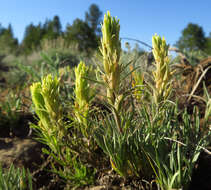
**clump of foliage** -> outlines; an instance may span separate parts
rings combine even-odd
[[[12,91],[11,91],[3,102],[0,102],[1,110],[0,109],[1,122],[1,126],[7,125],[7,126],[11,128],[10,131],[13,127],[14,128],[20,117],[20,114],[22,105],[21,98],[16,94]]]
[[[1,168],[0,166],[0,189],[9,190],[31,190],[33,189],[32,182],[32,178],[29,171],[24,169],[16,168],[15,168],[12,164],[8,170]]]
[[[37,131],[39,136],[38,140],[47,145],[50,149],[43,149],[43,152],[47,154],[52,157],[57,164],[52,163],[53,171],[66,180],[72,186],[78,186],[86,184],[93,183],[93,176],[87,167],[77,160],[77,156],[76,152],[73,147],[77,140],[75,139],[68,134],[68,124],[64,122],[64,118],[62,105],[60,100],[59,91],[59,80],[55,77],[53,78],[50,74],[45,78],[43,78],[42,83],[34,83],[31,87],[32,100],[35,107],[34,106],[35,111],[39,118],[38,125],[31,125]]]
[[[83,61],[74,69],[75,78],[74,89],[71,93],[73,100],[68,103],[69,108],[64,105],[68,102],[61,98],[61,90],[64,84],[62,72],[57,66],[59,61],[55,61],[55,66],[51,59],[53,75],[42,76],[36,80],[41,82],[32,83],[31,92],[34,109],[38,117],[38,125],[32,124],[32,127],[38,132],[38,139],[48,147],[42,151],[51,157],[52,161],[52,171],[65,180],[69,187],[78,187],[93,184],[97,168],[89,159],[90,154],[95,154],[95,150],[100,147],[107,156],[109,162],[112,169],[125,179],[135,177],[141,180],[154,180],[159,188],[165,190],[180,188],[187,189],[191,180],[192,172],[200,153],[210,142],[210,138],[211,132],[208,127],[208,119],[210,115],[210,97],[207,95],[207,106],[204,117],[205,121],[201,128],[199,114],[196,107],[192,116],[185,111],[181,111],[171,96],[173,92],[172,85],[172,80],[174,73],[170,64],[170,58],[168,54],[169,48],[164,38],[157,35],[153,36],[152,40],[154,60],[154,70],[150,73],[149,80],[145,77],[145,73],[132,66],[130,62],[126,63],[121,61],[121,43],[119,35],[120,31],[119,19],[112,17],[108,11],[102,24],[102,35],[100,48],[101,58],[101,63],[97,64],[96,75],[96,79],[89,76],[90,69]],[[100,111],[101,120],[92,109],[92,102],[95,90],[89,83],[93,81],[97,83],[101,89],[105,91],[101,102],[109,109]],[[63,91],[63,93],[70,93],[69,91]],[[132,83],[127,79],[132,78]],[[129,83],[129,88],[124,87]]]

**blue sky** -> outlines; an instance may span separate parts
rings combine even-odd
[[[116,16],[120,19],[121,31],[120,36],[134,38],[145,42],[151,45],[151,38],[154,33],[164,36],[169,44],[173,45],[177,41],[181,34],[181,32],[187,25],[190,22],[198,24],[203,27],[206,35],[208,35],[211,30],[211,0],[175,0],[177,1],[169,0],[1,0],[0,13],[0,23],[6,28],[10,22],[12,24],[15,37],[16,37],[21,41],[24,35],[24,31],[26,26],[31,23],[37,24],[46,20],[46,18],[52,19],[54,15],[58,15],[62,23],[63,29],[65,29],[67,23],[71,24],[75,18],[79,18],[84,19],[85,11],[87,11],[90,5],[93,3],[97,4],[102,12],[104,13],[108,10],[110,11],[112,16]]]

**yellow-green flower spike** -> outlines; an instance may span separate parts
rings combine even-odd
[[[90,87],[86,78],[87,78],[89,73],[89,69],[90,68],[86,67],[85,63],[81,61],[77,67],[75,69],[75,114],[78,121],[85,126],[87,125],[87,120],[86,118],[89,112],[89,105],[94,93],[93,92],[93,91]]]
[[[59,99],[59,81],[56,77],[54,78],[53,79],[51,75],[48,75],[48,76],[42,79],[42,83],[38,82],[39,83],[35,83],[30,87],[32,98],[32,99],[35,109],[35,111],[38,116],[40,120],[39,123],[39,127],[44,131],[50,135],[54,134],[54,132],[58,131],[58,138],[62,138],[65,135],[64,132],[65,131],[64,126],[62,122],[63,116],[62,110],[61,103]]]
[[[51,75],[48,75],[47,77],[43,79],[42,84],[42,94],[44,98],[45,104],[45,106],[48,112],[54,120],[58,120],[58,118],[60,118],[62,113],[61,112],[61,103],[59,99],[59,81],[56,76],[54,79],[53,79]]]
[[[104,74],[103,79],[106,84],[108,87],[107,91],[107,95],[108,101],[112,104],[114,104],[115,100],[115,94],[118,94],[119,89],[120,77],[121,69],[119,63],[120,56],[121,50],[121,42],[119,38],[120,27],[119,22],[120,21],[113,17],[111,17],[109,10],[106,15],[105,13],[104,20],[102,26],[102,34],[101,45],[100,50],[103,57]]]
[[[165,40],[156,34],[152,37],[152,41],[153,49],[152,51],[155,59],[155,65],[156,69],[153,73],[154,80],[155,84],[154,95],[154,100],[156,104],[158,104],[163,101],[168,99],[171,92],[172,87],[171,82],[173,72],[170,71],[169,61],[170,62],[168,55],[168,53],[169,45],[167,45]]]
[[[48,127],[46,127],[50,124],[50,120],[48,115],[46,111],[45,110],[45,104],[44,99],[42,95],[42,87],[40,82],[32,84],[30,88],[31,92],[32,99],[35,109],[35,111],[39,118],[42,123],[42,128],[43,126],[46,130]]]

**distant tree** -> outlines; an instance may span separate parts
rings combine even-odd
[[[28,25],[25,30],[24,38],[22,42],[22,47],[25,54],[28,54],[32,52],[33,50],[38,48],[39,47],[44,34],[44,31],[40,22],[37,26],[35,26],[32,24]]]
[[[209,55],[211,55],[211,32],[210,32],[208,37],[206,39],[206,53]]]
[[[75,19],[72,25],[67,25],[65,33],[65,38],[69,44],[70,43],[74,42],[77,43],[78,47],[80,51],[84,51],[89,52],[89,50],[97,48],[98,44],[97,42],[97,38],[92,28],[90,28],[88,24],[82,20],[80,19]]]
[[[15,38],[14,38],[12,26],[13,25],[9,24],[8,28],[6,28],[0,27],[0,49],[1,53],[13,53],[17,50],[18,44],[18,40]]]
[[[40,23],[36,26],[32,24],[28,25],[25,30],[24,38],[21,45],[22,49],[26,55],[30,53],[35,49],[39,48],[41,44],[42,40],[47,39],[52,40],[57,38],[62,35],[62,26],[60,21],[59,16],[54,16],[53,20],[49,20],[47,19],[43,25]]]
[[[62,27],[59,16],[55,15],[57,16],[54,16],[52,23],[53,27],[52,29],[54,33],[61,34],[62,32]]]
[[[46,20],[46,21],[43,26],[44,34],[45,32],[44,38],[50,39],[50,40],[58,38],[62,33],[62,26],[60,21],[59,16],[54,16],[53,20]]]
[[[206,48],[206,38],[202,27],[198,26],[197,24],[189,23],[186,28],[182,31],[182,35],[176,43],[176,46],[181,50],[185,50],[189,51],[196,50],[205,50]]]
[[[4,28],[0,23],[0,35],[1,35],[4,29]]]
[[[89,26],[89,27],[93,29],[96,34],[96,35],[100,35],[101,34],[100,25],[101,21],[102,23],[102,13],[99,8],[96,4],[92,4],[89,8],[88,12],[85,13],[85,21]]]

